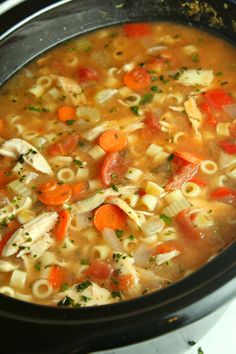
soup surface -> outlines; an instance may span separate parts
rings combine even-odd
[[[0,96],[0,292],[22,300],[49,305],[81,307],[113,303],[142,295],[167,286],[183,278],[209,261],[234,240],[236,224],[236,49],[220,39],[195,29],[167,23],[147,24],[132,24],[100,30],[66,43],[50,51],[23,69],[2,88]]]

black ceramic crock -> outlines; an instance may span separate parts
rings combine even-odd
[[[198,340],[216,320],[222,312],[220,308],[231,300],[236,294],[236,244],[233,244],[212,261],[193,274],[166,289],[132,300],[110,305],[91,308],[74,309],[46,307],[27,303],[0,295],[0,329],[1,335],[0,354],[13,353],[21,354],[31,353],[64,353],[68,354],[83,353],[119,347],[155,338],[159,354],[182,353],[188,348],[187,340]],[[198,1],[168,0],[104,0],[42,1],[27,0],[1,16],[0,27],[1,38],[0,47],[0,84],[4,84],[18,69],[44,51],[63,41],[73,37],[102,27],[135,21],[173,21],[203,28],[236,44],[236,2],[217,0]],[[179,340],[184,333],[185,342]]]

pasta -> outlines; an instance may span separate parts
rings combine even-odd
[[[57,46],[28,65],[4,84],[0,91],[0,294],[42,305],[80,307],[110,304],[156,291],[182,279],[208,262],[235,241],[236,219],[236,164],[235,75],[231,66],[236,60],[236,50],[232,45],[197,29],[169,23],[130,23],[89,33]]]

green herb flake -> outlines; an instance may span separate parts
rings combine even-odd
[[[114,31],[110,32],[109,33],[109,37],[113,38],[114,37],[118,36],[119,33]]]
[[[76,286],[76,290],[79,292],[83,291],[84,290],[90,286],[91,285],[93,284],[89,281],[85,281],[81,283]]]
[[[123,236],[124,232],[125,231],[117,229],[116,228],[115,233],[118,238],[121,238]]]
[[[65,291],[69,289],[69,287],[67,283],[63,283],[60,288],[60,291]]]
[[[198,354],[204,354],[204,352],[200,346],[198,349]]]
[[[75,304],[73,299],[71,297],[67,296],[65,296],[62,300],[58,302],[57,306],[63,306],[67,307],[70,306],[74,306],[74,304]]]
[[[113,291],[111,294],[112,298],[117,298],[122,299],[121,293],[117,291]]]
[[[172,223],[172,219],[168,216],[164,214],[160,214],[160,219],[164,221],[166,224],[170,225]]]
[[[216,73],[217,78],[218,77],[223,76],[223,72],[219,71]]]
[[[36,271],[40,271],[41,269],[41,262],[37,262],[36,264],[35,262],[34,268]]]
[[[81,301],[84,301],[86,304],[90,299],[91,301],[91,298],[87,296],[83,295],[80,297]]]
[[[163,76],[165,75],[160,75],[159,78],[160,81],[164,84],[168,83],[170,81]]]
[[[89,265],[89,263],[90,265],[89,260],[85,259],[81,259],[80,264],[83,265]]]
[[[115,184],[111,184],[111,188],[115,191],[118,192],[118,188]]]
[[[192,61],[195,62],[199,62],[199,54],[196,53],[192,55]]]
[[[139,116],[139,107],[137,106],[131,106],[130,109],[136,116]]]
[[[193,346],[197,343],[196,342],[191,340],[189,340],[188,343],[188,345]]]
[[[174,159],[175,155],[174,154],[170,154],[167,159],[169,160],[167,161],[170,161]]]
[[[75,120],[71,119],[73,120],[66,120],[66,124],[69,126],[73,125],[75,122]]]
[[[151,102],[153,98],[153,94],[151,93],[147,93],[143,95],[140,101],[140,105],[143,105]]]
[[[156,93],[163,93],[163,92],[159,87],[155,85],[156,86],[152,86],[151,88],[151,92],[152,91]]]

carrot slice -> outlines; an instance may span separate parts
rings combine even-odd
[[[54,233],[56,238],[59,242],[63,241],[66,235],[67,231],[70,221],[70,213],[66,210],[61,210],[59,213],[59,218],[58,222],[55,227]]]
[[[57,186],[57,181],[55,180],[49,180],[47,181],[42,183],[38,186],[38,190],[42,192],[48,192],[54,190]]]
[[[65,279],[65,271],[58,266],[53,266],[50,273],[49,280],[50,283],[53,288],[56,288],[61,287]]]
[[[69,201],[72,195],[72,189],[70,185],[66,184],[61,184],[63,185],[59,185],[54,189],[50,191],[46,192],[44,192],[38,195],[38,199],[44,204],[49,205],[60,205]]]
[[[142,68],[143,67],[138,67],[129,72],[126,73],[123,80],[125,85],[130,88],[136,90],[142,89],[148,87],[151,83],[151,79],[149,74],[146,69]]]
[[[83,198],[83,197],[85,193],[88,189],[88,182],[86,181],[82,181],[71,185],[73,198],[74,201]]]
[[[199,158],[201,157],[196,156],[193,154],[188,152],[180,151],[175,151],[174,154],[175,156],[179,157],[188,162],[196,165],[200,163],[203,159]]]
[[[118,152],[122,150],[126,146],[128,141],[127,137],[124,132],[119,131],[114,129],[115,130],[111,129],[112,130],[108,130],[101,134],[101,135],[99,139],[99,144],[105,151],[110,152]]]
[[[76,112],[75,108],[70,106],[63,106],[59,108],[57,112],[58,115],[58,119],[62,121],[65,121],[70,120],[75,118]]]
[[[114,230],[119,229],[119,230],[124,228],[126,220],[126,216],[124,212],[118,207],[112,204],[105,204],[98,208],[95,213],[94,218],[94,224],[96,228],[100,231],[101,231],[105,228],[109,228]]]

